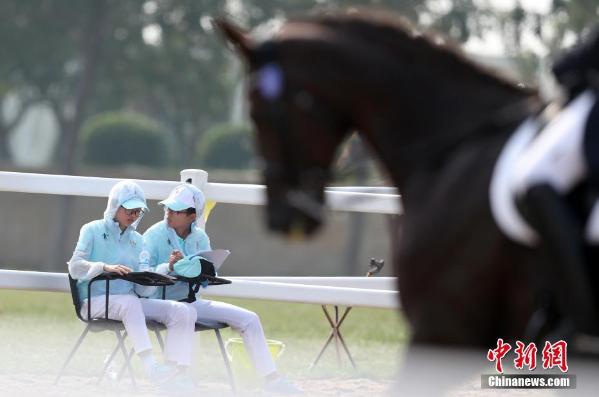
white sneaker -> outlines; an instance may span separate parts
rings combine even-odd
[[[178,373],[178,369],[174,366],[157,363],[151,367],[148,375],[150,380],[151,381],[156,384],[161,384],[167,382],[175,377]]]
[[[173,394],[180,396],[181,395],[193,393],[199,391],[196,385],[191,378],[187,375],[182,373],[177,373],[171,380],[164,382],[159,385],[162,392]]]
[[[272,380],[267,381],[264,386],[264,390],[271,393],[278,394],[293,394],[297,395],[300,394],[304,394],[304,391],[297,387],[284,376],[280,376]]]

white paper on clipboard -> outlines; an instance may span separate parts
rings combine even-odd
[[[213,264],[216,271],[218,271],[221,266],[226,259],[230,254],[230,250],[220,249],[213,250],[203,251],[196,254],[207,260]]]

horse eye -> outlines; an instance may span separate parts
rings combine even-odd
[[[299,107],[305,110],[312,108],[313,104],[313,98],[311,94],[307,92],[302,90],[295,94],[294,99],[294,103]]]

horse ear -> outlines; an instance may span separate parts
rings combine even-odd
[[[212,21],[215,26],[235,48],[248,63],[251,59],[251,55],[254,44],[252,40],[246,32],[236,25],[223,17],[224,18],[216,18]]]

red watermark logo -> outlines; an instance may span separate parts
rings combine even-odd
[[[567,342],[560,340],[552,344],[548,341],[545,342],[542,352],[542,369],[559,368],[561,372],[565,373],[568,371],[567,354]],[[516,341],[516,348],[513,350],[517,357],[513,360],[515,369],[522,369],[527,368],[531,371],[535,369],[537,365],[537,348],[534,342],[527,345],[520,341]],[[497,340],[497,345],[495,349],[489,349],[487,355],[488,360],[495,363],[495,368],[498,373],[503,373],[503,369],[502,360],[512,348],[510,344],[504,342],[501,338]]]

